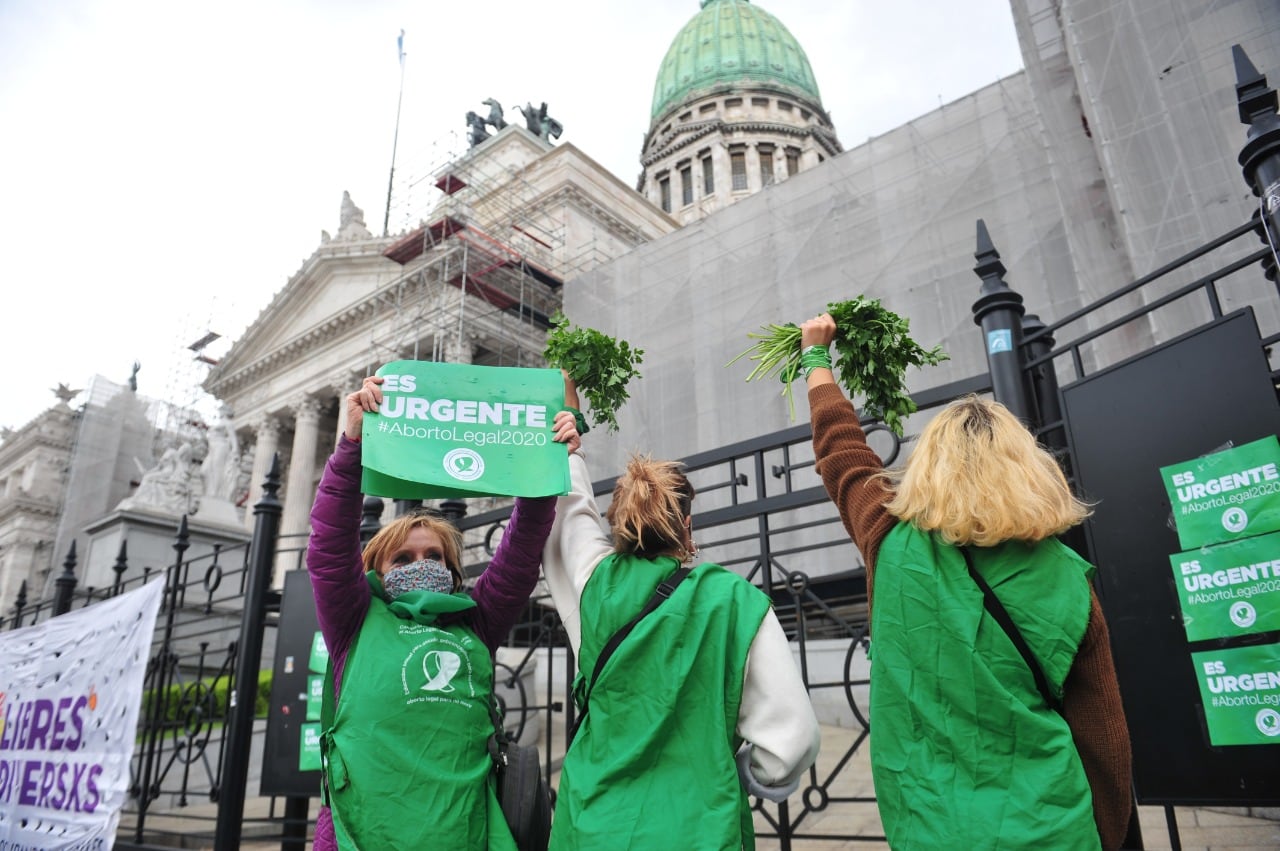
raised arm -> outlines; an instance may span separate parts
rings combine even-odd
[[[846,529],[865,560],[868,572],[868,588],[870,593],[875,558],[881,542],[897,521],[883,507],[889,495],[887,484],[877,474],[883,470],[882,460],[868,445],[855,410],[835,382],[831,369],[827,367],[815,367],[808,372],[807,380],[816,468],[830,497],[836,505]],[[825,349],[834,337],[835,323],[828,313],[802,323],[802,347],[819,346]]]
[[[820,742],[820,730],[807,692],[784,632],[771,608],[759,627],[749,652],[736,731],[747,743],[738,753],[739,774],[749,794],[775,801],[781,801],[795,791],[803,774],[816,760]]]
[[[564,625],[573,653],[578,655],[580,643],[580,600],[582,591],[597,565],[613,551],[609,537],[604,531],[586,463],[579,447],[571,442],[569,460],[571,484],[570,493],[559,498],[554,523],[543,553],[543,572],[556,609]],[[579,408],[576,386],[566,373],[566,406]]]
[[[479,577],[472,591],[477,607],[475,626],[480,638],[493,650],[504,640],[517,620],[536,584],[543,550],[548,538],[556,512],[556,497],[517,498],[510,520],[490,564]],[[553,425],[554,441],[574,447],[578,446],[578,436],[574,416],[565,410],[556,415]]]
[[[326,464],[311,513],[311,531],[306,556],[306,565],[311,577],[319,625],[339,677],[352,641],[368,609],[371,592],[365,580],[359,535],[362,501],[360,490],[361,464],[360,436],[364,410],[375,410],[380,397],[381,378],[366,378],[361,388],[345,398],[347,423],[339,444]]]

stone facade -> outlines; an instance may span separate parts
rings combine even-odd
[[[657,71],[651,120],[641,156],[643,170],[637,188],[650,202],[686,225],[815,166],[843,150],[820,98],[817,84],[803,48],[777,18],[748,0],[701,0],[701,10],[678,32]]]
[[[78,417],[64,400],[19,429],[5,434],[0,450],[0,615],[7,620],[12,614],[14,602],[25,582],[27,599],[35,602],[55,562],[54,545],[67,482],[67,477]]]
[[[415,231],[386,238],[372,236],[344,198],[344,222],[336,236],[326,238],[209,375],[204,387],[231,407],[240,444],[254,446],[248,505],[255,504],[272,455],[279,452],[284,473],[281,549],[300,550],[309,528],[309,511],[323,463],[344,427],[342,399],[383,363],[405,358],[494,365],[540,365],[548,319],[561,305],[561,281],[624,254],[638,245],[676,229],[677,225],[571,144],[554,146],[513,124],[500,133],[441,165],[436,176],[441,192]]]

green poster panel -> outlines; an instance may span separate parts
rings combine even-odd
[[[362,491],[367,495],[404,499],[453,498],[492,495],[517,496],[548,496],[568,493],[567,447],[552,440],[554,415],[563,408],[564,382],[559,370],[482,366],[414,361],[394,361],[381,367],[383,401],[378,412],[365,415],[362,430]]]
[[[307,721],[317,721],[321,719],[321,711],[323,696],[323,689],[324,679],[323,675],[310,675],[307,682],[306,717]]]
[[[1210,741],[1213,746],[1280,744],[1280,643],[1257,646],[1215,650],[1191,654],[1201,695]]]
[[[313,673],[323,673],[326,669],[329,657],[327,646],[320,631],[316,630],[314,633],[311,645],[308,664],[309,671]]]
[[[307,723],[300,726],[300,740],[298,766],[299,771],[321,770],[321,750],[320,745],[321,723]]]
[[[1181,549],[1185,550],[1280,530],[1280,442],[1274,434],[1253,442],[1213,454],[1161,468],[1160,472],[1171,503]]]
[[[1170,557],[1188,641],[1221,638],[1280,630],[1280,532],[1254,537],[1177,554]]]

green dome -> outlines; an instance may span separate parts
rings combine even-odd
[[[702,8],[675,37],[658,71],[654,92],[651,120],[656,120],[666,111],[694,96],[718,90],[764,87],[788,93],[821,107],[819,91],[806,54],[792,35],[774,16],[745,0],[701,0]]]

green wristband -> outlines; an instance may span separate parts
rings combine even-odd
[[[573,414],[575,418],[577,430],[580,436],[589,432],[590,428],[584,415],[580,410],[567,405],[563,408]]]
[[[831,369],[832,363],[829,351],[826,347],[814,345],[805,348],[802,352],[800,360],[800,366],[807,380],[814,369],[819,368]]]

